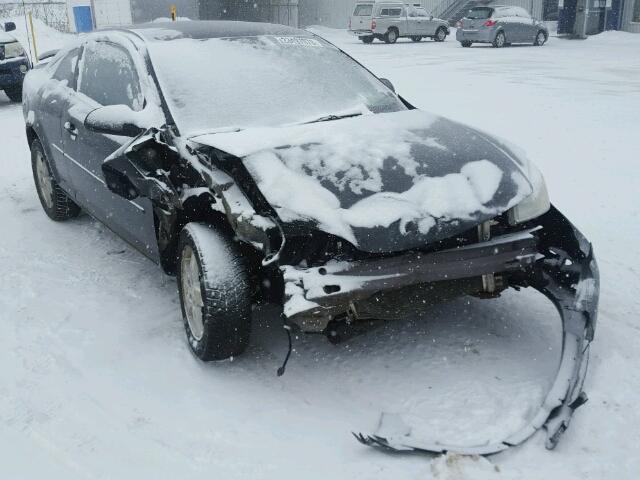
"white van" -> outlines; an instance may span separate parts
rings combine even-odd
[[[349,31],[365,43],[372,43],[376,38],[387,43],[395,43],[398,38],[405,37],[415,42],[419,42],[423,37],[429,37],[436,41],[443,42],[450,31],[448,23],[441,19],[435,18],[423,8],[392,1],[380,2],[366,2],[358,1],[355,6],[353,14],[350,18]]]

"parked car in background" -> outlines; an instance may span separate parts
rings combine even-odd
[[[548,30],[544,23],[533,18],[528,11],[521,7],[511,6],[479,6],[470,9],[466,16],[457,23],[456,38],[463,47],[469,47],[474,43],[490,43],[497,48],[516,43],[529,43],[540,47],[548,40]]]
[[[19,103],[22,99],[22,84],[27,71],[31,68],[31,64],[25,50],[18,40],[8,32],[16,29],[14,22],[6,22],[2,30],[0,30],[0,90],[4,91],[11,101]]]
[[[406,5],[398,2],[359,2],[355,5],[353,14],[350,18],[349,31],[365,43],[372,43],[375,38],[388,43],[395,43],[398,38],[409,38],[415,42],[419,42],[422,38],[429,37],[436,41],[441,42],[445,40],[450,31],[448,23],[441,19],[435,18],[423,8]]]

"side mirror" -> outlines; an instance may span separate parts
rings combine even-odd
[[[386,86],[395,93],[395,88],[391,81],[385,78],[380,78],[379,80]]]
[[[430,15],[429,18],[431,20],[433,20],[434,16],[432,15]]]
[[[4,24],[4,28],[5,32],[15,31],[16,30],[16,26],[14,22],[7,22]]]
[[[101,107],[89,113],[85,119],[84,126],[90,131],[98,133],[122,136],[131,137],[135,137],[147,130],[139,125],[140,115],[136,112],[132,111],[127,105],[114,105],[110,106]]]

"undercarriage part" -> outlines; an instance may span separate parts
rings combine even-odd
[[[587,396],[582,390],[588,364],[589,348],[595,330],[599,292],[599,273],[590,242],[554,207],[536,221],[543,227],[538,233],[540,254],[544,257],[538,260],[535,267],[521,276],[519,286],[531,286],[542,293],[553,302],[561,318],[563,329],[562,352],[561,359],[554,382],[539,410],[524,428],[501,441],[478,445],[466,445],[444,444],[434,440],[416,438],[411,435],[411,427],[403,423],[399,416],[383,413],[376,433],[372,435],[354,434],[357,440],[366,445],[394,451],[418,451],[434,453],[493,454],[522,443],[543,427],[546,431],[546,448],[553,449],[570,423],[574,411],[586,402]]]
[[[393,296],[395,291],[419,285],[441,283],[446,286],[447,282],[473,279],[497,272],[508,274],[522,272],[533,265],[538,255],[535,236],[528,230],[521,232],[499,236],[489,241],[430,253],[412,252],[403,255],[352,262],[330,262],[323,266],[306,268],[289,266],[281,266],[285,283],[285,314],[291,322],[299,324],[317,322],[319,318],[326,322],[348,311],[351,304],[358,306],[358,311],[375,310],[369,318],[388,318],[370,299],[376,300],[376,295]],[[477,288],[457,290],[457,295],[482,291],[482,283]]]

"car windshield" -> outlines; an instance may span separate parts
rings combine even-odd
[[[177,125],[184,135],[223,129],[238,129],[310,122],[322,117],[397,111],[407,109],[396,95],[371,74],[335,47],[321,39],[301,36],[258,36],[246,37],[200,39],[182,38],[149,42],[149,52],[165,97]]]
[[[369,4],[370,5],[358,5],[355,7],[354,16],[371,16],[372,14],[373,5]]]
[[[486,19],[490,18],[493,12],[493,9],[485,7],[480,7],[476,8],[470,9],[467,15],[467,18],[472,19]]]

